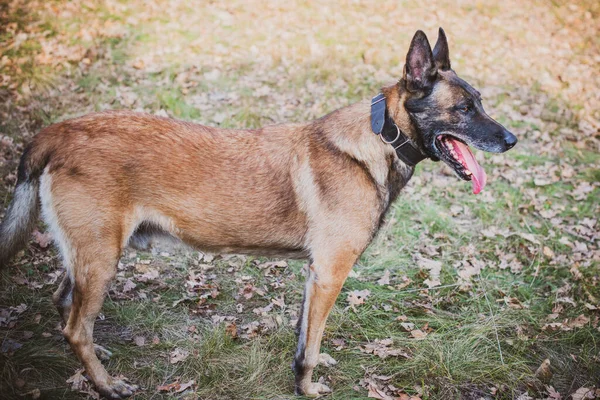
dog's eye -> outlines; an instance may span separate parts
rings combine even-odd
[[[465,104],[460,106],[459,105],[458,109],[461,113],[465,114],[469,113],[472,109],[472,108],[469,104]]]

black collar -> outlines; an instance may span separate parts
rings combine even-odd
[[[401,160],[408,165],[413,167],[421,161],[427,158],[409,138],[403,133],[388,114],[387,109],[385,96],[381,93],[372,98],[371,107],[371,125],[373,132],[377,135],[381,135],[380,137],[383,142],[389,144],[395,149],[396,153]]]

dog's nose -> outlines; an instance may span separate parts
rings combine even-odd
[[[507,130],[505,128],[504,133],[504,140],[506,148],[506,150],[508,150],[515,146],[518,141],[517,137],[513,134]]]

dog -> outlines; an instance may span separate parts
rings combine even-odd
[[[515,146],[517,138],[483,111],[480,93],[452,71],[445,32],[441,29],[433,51],[424,32],[418,30],[412,39],[401,78],[372,99],[341,108],[317,120],[302,124],[281,124],[254,130],[220,129],[177,120],[124,111],[100,112],[54,124],[38,132],[21,157],[14,197],[0,226],[0,265],[5,264],[25,245],[36,223],[39,207],[59,249],[67,273],[52,298],[64,321],[63,333],[101,395],[117,400],[131,395],[139,388],[123,379],[111,378],[96,355],[104,350],[93,344],[92,332],[124,246],[145,246],[154,236],[174,237],[195,248],[216,253],[236,253],[310,259],[298,329],[298,345],[292,365],[297,395],[317,396],[330,392],[329,387],[310,378],[319,358],[320,344],[326,320],[352,267],[375,236],[389,208],[413,174],[415,165],[424,159],[446,162],[462,180],[471,181],[474,193],[480,193],[488,178],[468,147],[499,154]]]

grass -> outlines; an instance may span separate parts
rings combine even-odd
[[[580,132],[579,126],[594,108],[593,97],[542,81],[536,71],[570,75],[559,67],[577,68],[584,81],[595,37],[585,26],[568,38],[578,53],[547,56],[538,48],[551,45],[544,29],[558,25],[571,30],[567,15],[585,15],[585,9],[565,9],[563,3],[531,2],[521,14],[542,16],[534,26],[511,14],[510,4],[495,3],[488,7],[455,6],[449,1],[417,8],[409,4],[382,3],[380,11],[358,4],[339,5],[325,2],[319,12],[308,2],[270,7],[233,2],[226,6],[156,1],[150,2],[51,2],[47,8],[32,0],[0,8],[0,47],[10,47],[20,33],[28,33],[23,45],[3,51],[10,63],[0,63],[1,73],[11,78],[0,90],[8,100],[0,105],[0,202],[7,205],[14,182],[14,170],[24,143],[42,126],[72,116],[105,109],[128,108],[232,128],[253,128],[272,123],[305,121],[373,95],[384,84],[399,77],[411,32],[420,27],[432,33],[440,22],[449,27],[454,69],[483,88],[485,106],[520,137],[520,144],[510,153],[483,157],[491,183],[480,196],[471,196],[469,185],[454,179],[440,163],[423,163],[391,211],[383,228],[355,267],[328,321],[322,348],[340,362],[334,368],[316,367],[315,378],[323,377],[334,390],[331,399],[366,399],[368,382],[428,399],[513,399],[525,394],[544,400],[551,386],[566,398],[580,387],[598,385],[600,341],[598,328],[600,288],[597,224],[586,228],[583,220],[597,218],[600,162],[594,136]],[[286,268],[260,269],[263,259],[218,257],[208,262],[190,250],[162,248],[153,253],[126,253],[95,330],[96,341],[114,352],[106,367],[112,375],[123,374],[144,388],[135,398],[294,399],[291,364],[296,344],[292,321],[297,317],[303,284],[303,261],[289,261]],[[35,397],[38,389],[42,398],[87,398],[87,393],[71,389],[66,381],[80,366],[57,329],[59,318],[50,301],[56,283],[49,283],[60,266],[54,252],[31,243],[11,269],[0,272],[0,311],[14,319],[0,322],[0,336],[5,347],[15,342],[23,346],[13,351],[0,351],[0,393],[7,398]],[[203,273],[219,292],[202,300],[185,292],[190,272]],[[408,355],[383,359],[360,350],[387,337]],[[429,289],[425,282],[431,273],[419,265],[419,257],[441,261],[440,286]],[[157,391],[158,385],[195,380],[191,390],[178,394]],[[369,289],[365,304],[349,309],[346,298],[351,291]],[[161,270],[160,280],[138,281],[140,264]],[[545,358],[550,359],[553,377],[544,383],[534,373]],[[429,333],[419,341],[403,328],[398,316]],[[170,363],[171,351],[185,348],[191,355],[179,363]],[[262,290],[248,300],[239,293],[247,283]],[[285,302],[260,316],[260,309],[282,298]],[[460,276],[471,266],[481,270],[467,280]],[[581,314],[590,320],[580,326],[568,327]],[[433,7],[443,10],[445,17],[432,21]],[[49,64],[40,55],[44,47],[52,50]],[[123,291],[128,277],[138,285],[133,290]],[[549,330],[545,324],[561,322],[565,329]],[[262,329],[244,338],[256,320]],[[390,285],[376,283],[389,270]],[[390,18],[398,22],[398,29],[386,29]],[[576,192],[584,183],[592,186],[588,192]],[[13,307],[28,305],[20,315]],[[238,337],[230,335],[233,321]],[[490,28],[489,17],[499,22]],[[143,347],[134,343],[144,336]],[[593,21],[599,16],[590,8]]]

